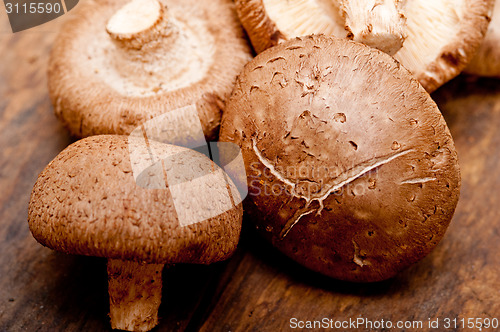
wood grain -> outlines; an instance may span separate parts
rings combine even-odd
[[[290,319],[313,320],[325,317],[340,320],[362,317],[372,320],[422,320],[426,325],[429,318],[500,318],[500,197],[497,193],[500,183],[500,81],[460,77],[433,94],[449,125],[457,146],[462,173],[462,193],[454,219],[445,237],[431,255],[391,280],[374,284],[355,284],[336,281],[306,270],[279,253],[258,237],[247,222],[240,249],[230,261],[209,266],[178,265],[165,270],[163,303],[160,309],[160,325],[155,331],[290,331]],[[46,66],[51,43],[63,18],[38,28],[15,34],[9,33],[4,14],[0,15],[0,190],[0,331],[109,331],[105,259],[71,256],[54,252],[41,246],[31,237],[26,220],[30,192],[38,174],[54,156],[72,141],[53,114],[46,88]]]

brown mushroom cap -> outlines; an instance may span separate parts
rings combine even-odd
[[[58,155],[39,176],[32,193],[29,209],[29,225],[34,237],[45,246],[66,253],[161,264],[176,263],[196,263],[207,264],[225,259],[234,251],[238,242],[241,227],[242,209],[240,204],[214,217],[204,221],[185,226],[180,225],[171,192],[172,188],[166,189],[149,189],[137,185],[134,179],[129,153],[129,145],[127,136],[106,135],[91,137],[74,143]],[[218,168],[214,163],[203,155],[192,150],[150,141],[150,147],[174,153],[178,163],[194,170]],[[192,189],[199,195],[200,200],[229,196],[226,181],[214,181],[210,177],[210,183]],[[137,138],[130,137],[131,144],[141,144]],[[190,206],[194,213],[199,206]]]
[[[382,52],[354,42],[322,36],[309,36],[286,41],[261,53],[243,69],[223,116],[220,140],[240,145],[247,170],[249,197],[247,210],[258,227],[274,245],[291,258],[311,269],[335,278],[353,281],[378,281],[394,276],[397,272],[422,258],[434,248],[443,236],[454,212],[459,196],[460,178],[455,147],[447,126],[435,103],[415,78],[394,59]]]
[[[481,76],[500,77],[500,1],[496,1],[493,14],[485,38],[476,53],[474,57],[465,70],[465,72]]]
[[[175,1],[161,1],[161,15],[154,21],[155,0],[147,0],[138,5],[144,20],[154,25],[148,28],[133,19],[130,23],[131,10],[119,12],[129,2],[122,0],[89,1],[79,6],[78,11],[64,26],[54,44],[48,71],[49,90],[56,114],[73,135],[82,137],[99,134],[128,134],[140,124],[160,114],[190,104],[197,104],[204,132],[208,139],[212,140],[217,137],[223,105],[231,91],[236,76],[251,58],[251,52],[240,25],[231,0],[199,1],[195,0]],[[120,19],[130,20],[121,25]]]
[[[416,76],[427,91],[431,92],[460,73],[471,59],[482,40],[487,28],[493,4],[493,0],[467,0],[453,1],[445,0],[433,1],[415,0],[406,2],[404,9],[406,19],[406,38],[401,49],[393,56]],[[294,37],[320,33],[341,38],[347,37],[348,33],[344,27],[345,23],[335,1],[325,0],[236,0],[237,11],[241,21],[250,38],[255,49],[258,53],[280,42]]]

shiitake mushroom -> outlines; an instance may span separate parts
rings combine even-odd
[[[240,145],[246,168],[249,194],[245,207],[255,225],[279,250],[306,267],[338,279],[363,282],[387,279],[428,254],[442,238],[452,217],[459,197],[460,177],[456,151],[448,128],[437,106],[419,82],[398,62],[385,53],[355,42],[322,36],[307,36],[287,41],[261,53],[243,69],[223,116],[220,140]]]

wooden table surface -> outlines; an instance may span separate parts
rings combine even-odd
[[[372,321],[423,321],[426,328],[429,320],[440,319],[440,328],[432,331],[468,330],[464,329],[444,329],[444,318],[500,318],[500,117],[500,81],[459,77],[433,94],[449,125],[459,154],[462,176],[461,197],[450,228],[441,243],[428,257],[391,280],[373,284],[355,284],[336,281],[305,270],[259,239],[250,226],[246,224],[239,250],[229,261],[209,266],[178,265],[165,270],[163,302],[160,308],[161,323],[154,331],[290,331],[290,319],[313,320],[328,318],[340,321],[363,317]],[[53,114],[46,87],[46,69],[49,50],[63,17],[40,27],[12,35],[5,13],[0,7],[0,327],[0,331],[109,331],[106,267],[105,259],[65,255],[42,247],[31,237],[27,222],[27,210],[31,189],[39,172],[63,149],[72,141]]]

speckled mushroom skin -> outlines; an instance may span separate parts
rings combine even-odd
[[[106,31],[106,25],[111,16],[129,0],[88,0],[78,6],[77,10],[63,27],[54,44],[48,70],[49,91],[56,115],[74,136],[81,137],[102,134],[128,134],[140,124],[156,116],[187,105],[196,104],[205,135],[210,140],[217,139],[221,115],[226,99],[230,95],[236,76],[253,56],[236,14],[231,0],[199,1],[195,0],[165,1],[169,12],[177,21],[173,23],[190,30],[189,36],[205,44],[186,46],[188,51],[162,52],[156,58],[147,60],[137,52],[128,56],[119,51]],[[193,77],[186,77],[174,84],[179,75],[186,75],[183,68],[193,66]],[[177,41],[166,40],[168,50],[176,50],[178,39],[176,34]],[[164,65],[171,67],[173,73],[167,71],[164,81],[160,74]],[[163,86],[150,87],[152,78]],[[127,63],[131,58],[135,64],[130,69]],[[180,38],[187,38],[181,28]],[[148,86],[142,91],[142,86]]]
[[[71,145],[59,154],[45,169],[39,176],[32,192],[29,208],[29,227],[34,237],[43,245],[66,253],[161,264],[178,263],[193,263],[208,264],[228,258],[236,249],[241,228],[242,210],[241,204],[217,216],[202,222],[183,227],[179,224],[169,189],[148,189],[138,186],[133,178],[126,136],[105,135],[86,138]],[[192,151],[190,164],[185,167],[198,167],[202,164],[214,163],[203,155]],[[226,183],[212,183],[213,189],[222,191],[227,190]],[[167,146],[174,151],[188,151],[181,147]]]
[[[221,140],[241,145],[247,171],[249,190],[246,209],[256,226],[278,249],[304,266],[332,277],[344,280],[366,282],[386,279],[428,254],[442,238],[454,212],[459,196],[460,178],[455,147],[447,126],[435,103],[412,75],[390,56],[357,43],[320,36],[313,36],[290,40],[260,54],[246,66],[239,78],[222,121]]]
[[[484,37],[491,17],[494,0],[463,0],[463,15],[460,19],[460,23],[452,35],[450,35],[451,40],[445,45],[441,45],[440,50],[437,56],[425,55],[425,67],[412,72],[428,92],[432,92],[448,81],[457,76],[471,60]],[[261,52],[286,40],[296,37],[295,35],[288,35],[279,28],[266,12],[263,0],[235,0],[237,11],[243,26],[248,34],[253,46],[257,53]],[[405,63],[397,52],[394,57],[411,71],[415,64]],[[432,22],[424,22],[429,34],[434,34]],[[346,35],[335,35],[337,37],[342,38]],[[323,31],[314,31],[318,34]],[[339,26],[344,24],[339,22]]]

